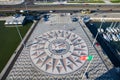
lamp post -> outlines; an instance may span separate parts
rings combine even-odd
[[[94,46],[94,44],[97,38],[99,32],[98,31],[93,42],[92,46]],[[101,20],[101,24],[99,28],[101,31],[102,24],[103,26],[103,21],[104,21],[102,17]]]
[[[93,56],[89,63],[88,64],[88,65],[85,71],[82,76],[82,79],[80,80],[83,80],[84,76],[86,73],[90,65],[93,60],[94,56]]]
[[[84,76],[86,73],[93,59],[91,59],[87,66],[86,70],[85,71],[82,76],[82,80],[83,80]],[[94,44],[98,35],[98,31],[93,42],[92,46],[94,46]],[[101,20],[101,24],[99,28],[100,28],[100,31],[103,24],[103,20],[104,21],[102,17]],[[94,59],[94,56],[93,57]]]
[[[16,22],[15,25],[17,31],[22,43],[24,47],[25,47],[24,41],[23,43],[22,41],[23,39],[19,29],[17,23],[18,25],[18,22],[14,16],[14,22]]]
[[[25,1],[25,8],[27,12],[28,15],[28,12],[27,3]]]

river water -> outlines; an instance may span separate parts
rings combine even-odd
[[[109,42],[105,40],[102,36],[102,34],[99,34],[97,38],[97,40],[100,44],[103,49],[106,53],[111,61],[114,65],[115,66],[120,66],[120,54],[117,53],[120,52],[120,41],[111,41]],[[86,23],[86,25],[89,29],[93,35],[95,37],[97,33],[97,29],[100,27],[101,23],[102,22],[88,22],[90,23]],[[114,22],[112,26],[111,24],[113,23],[111,22],[103,22],[102,25],[101,29],[102,27],[104,29],[104,34],[106,32],[105,29],[108,27],[114,28],[113,27],[115,28],[118,27],[120,28],[120,23],[118,22]]]

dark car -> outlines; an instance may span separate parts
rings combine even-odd
[[[74,22],[77,22],[78,20],[78,18],[72,18],[73,23]]]

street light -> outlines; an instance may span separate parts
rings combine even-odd
[[[92,58],[89,63],[85,71],[82,76],[82,79],[80,80],[83,80],[84,76],[86,73],[94,57],[93,55]]]
[[[13,17],[14,20],[12,21],[16,22],[15,25],[16,29],[21,40],[21,43],[23,39],[19,29],[17,23],[18,25],[18,20],[17,22],[16,17]],[[25,48],[25,46],[24,41],[22,44],[24,45]]]
[[[98,31],[93,42],[92,46],[94,46],[94,44],[97,38],[99,32]],[[102,24],[103,26],[103,21],[104,21],[102,17],[101,20],[101,24],[99,28],[101,31]]]
[[[27,12],[28,15],[28,12],[27,3],[25,1],[25,8]]]
[[[94,57],[93,55],[93,57],[90,61],[85,71],[82,76],[82,80],[83,80],[84,76],[86,73]],[[93,42],[92,46],[94,46],[94,44],[98,35],[98,31]],[[100,31],[104,20],[103,19],[102,17],[101,19],[101,24],[99,28],[100,28]]]

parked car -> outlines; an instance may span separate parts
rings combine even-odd
[[[72,18],[73,23],[74,22],[77,22],[78,20],[78,18],[74,17],[76,18]]]

